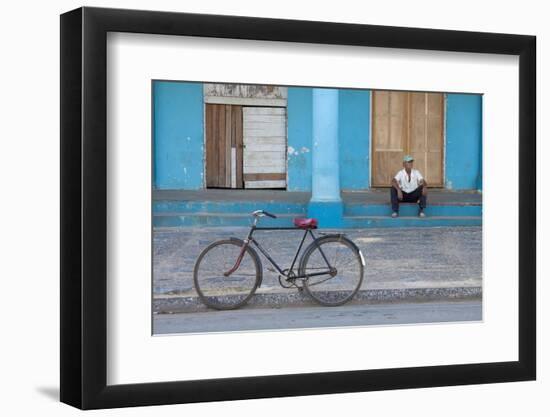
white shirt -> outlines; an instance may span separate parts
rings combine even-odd
[[[404,168],[398,172],[394,177],[402,191],[408,193],[413,191],[418,188],[420,181],[424,179],[422,175],[417,169],[411,169],[410,179],[405,169]]]

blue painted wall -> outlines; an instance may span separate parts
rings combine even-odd
[[[311,179],[312,161],[311,157],[312,141],[312,88],[289,87],[288,90],[287,126],[288,138],[288,178],[287,191],[311,191]]]
[[[482,186],[482,96],[470,94],[447,94],[446,109],[445,188],[454,190],[477,189],[481,190]]]
[[[201,83],[155,81],[153,85],[154,149],[154,184],[157,189],[201,189],[203,184],[204,147],[203,88]],[[450,190],[482,189],[482,96],[467,94],[447,94],[446,113],[445,186]],[[369,155],[371,130],[370,121],[370,90],[339,90],[339,149],[340,187],[344,190],[360,190],[369,188],[370,166]],[[288,191],[311,191],[312,151],[312,88],[288,87]]]
[[[339,146],[340,186],[342,190],[361,190],[369,188],[370,166],[369,155],[371,130],[370,125],[370,90],[351,90],[341,89],[339,92],[340,97],[339,116]]]
[[[203,187],[203,169],[204,157],[203,134],[203,85],[199,83],[194,83],[155,81],[153,85],[153,108],[154,160],[154,186],[159,189],[199,189]]]
[[[340,142],[339,146],[340,184],[341,189],[350,190],[369,189],[370,168],[369,154],[370,144],[370,90],[339,90],[339,134]],[[311,160],[312,138],[312,88],[306,88],[288,87],[288,94],[288,191],[311,191]]]

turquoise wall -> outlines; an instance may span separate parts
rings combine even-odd
[[[340,97],[339,116],[339,155],[340,177],[340,186],[342,190],[361,190],[369,188],[370,168],[369,152],[370,146],[370,90],[351,90],[341,89],[339,92]]]
[[[153,95],[154,175],[154,186],[158,189],[201,189],[203,185],[203,164],[204,160],[203,133],[203,87],[201,83],[194,83],[153,81]]]
[[[482,184],[482,96],[471,94],[447,94],[446,107],[446,137],[445,160],[445,188],[454,190],[477,189],[481,190]]]
[[[287,156],[288,162],[288,178],[287,191],[311,191],[311,180],[312,160],[311,156],[312,142],[312,88],[288,87],[287,127],[288,143],[288,152]]]
[[[159,189],[199,189],[203,187],[204,141],[203,88],[201,83],[153,81],[154,186]],[[456,190],[482,189],[482,96],[470,94],[446,94],[445,188]],[[369,152],[370,148],[370,90],[346,90],[339,90],[339,148],[340,188],[344,190],[360,190],[369,188],[370,168]],[[288,191],[311,191],[312,151],[312,88],[288,87]]]
[[[370,90],[351,90],[339,89],[339,151],[340,185],[341,189],[368,189],[370,173],[369,152],[370,142]],[[312,88],[306,88],[288,87],[288,191],[311,191],[311,168],[312,130]]]

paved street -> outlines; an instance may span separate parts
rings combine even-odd
[[[213,311],[197,313],[169,314],[154,315],[154,334],[196,333],[209,332],[286,329],[379,325],[394,325],[399,324],[478,321],[482,319],[481,301],[451,301],[433,303],[402,303],[369,305],[359,304],[352,304],[339,307],[306,307],[274,309],[270,308],[266,309],[245,308],[231,311]]]
[[[366,261],[366,266],[362,290],[369,289],[481,287],[482,281],[482,227],[438,227],[433,228],[387,229],[346,229],[345,234],[356,243],[363,253]],[[154,229],[153,292],[155,297],[165,295],[176,295],[184,297],[197,296],[193,286],[192,272],[196,260],[202,250],[213,241],[233,236],[244,238],[248,228],[202,228]],[[272,255],[280,265],[289,266],[303,231],[258,231],[254,236]],[[257,293],[268,292],[285,292],[279,285],[276,273],[268,271],[269,263],[262,257],[264,269],[264,277],[262,286]],[[310,242],[308,237],[306,244]]]

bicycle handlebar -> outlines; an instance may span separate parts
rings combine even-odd
[[[252,215],[257,216],[263,216],[263,215],[276,219],[277,217],[277,216],[268,212],[264,210],[257,210],[253,212]]]

